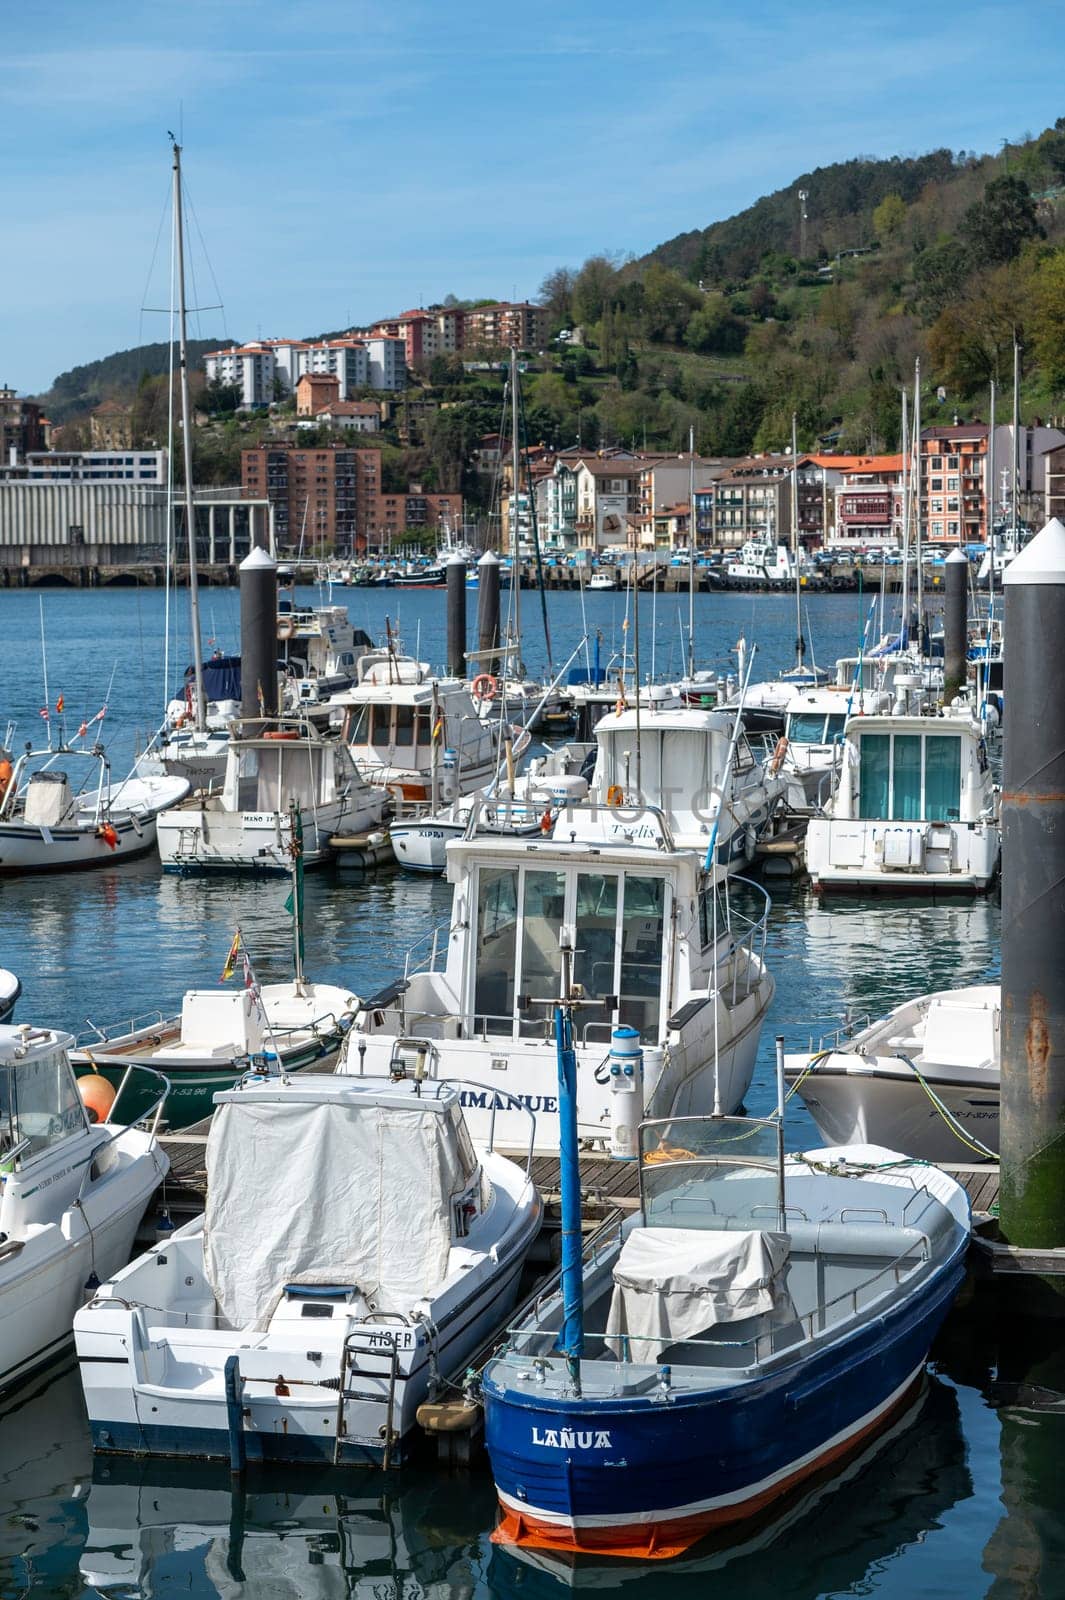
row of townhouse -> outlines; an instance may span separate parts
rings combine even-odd
[[[405,493],[386,493],[382,487],[380,449],[332,445],[310,449],[297,442],[280,441],[242,451],[242,491],[247,500],[268,500],[278,549],[329,547],[347,555],[384,549],[407,532],[462,527],[463,503],[461,494],[437,493],[412,483]]]
[[[547,313],[542,307],[526,302],[500,302],[467,309],[454,307],[416,308],[377,322],[370,329],[370,335],[399,338],[404,341],[407,365],[413,367],[436,356],[479,349],[540,349],[547,338]]]
[[[397,391],[406,387],[406,349],[403,339],[373,333],[364,338],[348,337],[314,343],[294,340],[263,340],[206,353],[204,363],[208,383],[218,382],[239,388],[243,408],[258,408],[294,393],[301,377],[308,373],[331,376],[337,380],[337,399],[345,401],[362,390]]]

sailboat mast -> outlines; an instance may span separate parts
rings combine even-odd
[[[985,493],[986,535],[986,547],[990,552],[988,583],[989,615],[993,608],[995,569],[994,520],[996,387],[994,379],[990,380],[990,400],[987,466],[987,485]]]
[[[903,445],[902,472],[903,547],[902,552],[900,647],[908,626],[908,569],[910,550],[910,458],[911,442],[908,413],[908,389],[902,388],[902,441]],[[883,596],[884,574],[882,568],[881,577],[881,596]],[[883,609],[881,605],[881,620],[883,615]]]
[[[800,550],[798,500],[797,416],[793,411],[791,435],[793,461],[791,479],[791,510],[793,553],[795,572],[796,634],[795,642],[796,654],[796,670],[801,672],[804,665],[805,646],[802,631],[801,610],[800,563]]]
[[[689,681],[693,680],[695,668],[694,647],[694,611],[696,523],[694,449],[694,426],[689,429],[689,582],[688,652],[687,673]]]
[[[179,308],[179,373],[182,421],[186,533],[188,546],[190,611],[195,690],[194,729],[202,732],[205,727],[205,697],[200,626],[193,485],[192,428],[188,366],[186,288],[185,283],[180,148],[175,139],[173,146],[173,191]]]
[[[510,371],[512,430],[512,513],[510,527],[510,552],[512,573],[514,630],[516,643],[521,644],[520,595],[521,590],[519,488],[520,476],[520,447],[517,348],[511,346],[510,357]]]
[[[921,658],[924,636],[924,564],[921,558],[921,358],[919,354],[913,366],[913,511],[915,515],[913,526],[913,550],[916,556],[916,599],[918,603],[918,659]]]
[[[1016,555],[1018,548],[1018,490],[1019,468],[1019,394],[1020,348],[1015,334],[1013,342],[1013,400],[1011,470],[1011,555]]]

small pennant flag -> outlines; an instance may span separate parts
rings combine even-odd
[[[55,709],[58,716],[64,712],[64,697],[61,692],[57,698]]]
[[[220,982],[227,982],[235,970],[237,956],[241,949],[241,934],[239,928],[235,934],[221,975]]]
[[[40,716],[46,721],[50,720],[50,712],[48,707],[46,705],[40,709]]]
[[[83,721],[79,726],[76,737],[83,738],[86,736],[88,729],[88,723]]]
[[[438,742],[443,738],[444,722],[443,714],[441,710],[437,715],[436,719],[433,725],[431,734],[432,742]]]

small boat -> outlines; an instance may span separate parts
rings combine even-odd
[[[806,860],[816,893],[860,890],[983,893],[990,888],[998,868],[1000,852],[998,798],[982,730],[967,706],[958,706],[939,716],[898,713],[847,717],[837,781],[820,814],[810,820],[806,838]],[[896,677],[896,689],[904,694],[918,683],[906,675]]]
[[[615,571],[597,570],[591,575],[587,587],[589,591],[599,591],[604,590],[615,591],[619,586],[619,580]]]
[[[525,790],[521,798],[502,794],[465,796],[445,811],[418,818],[395,820],[389,831],[397,863],[405,872],[440,875],[445,871],[447,846],[450,841],[467,837],[475,833],[497,836],[536,838],[543,830],[546,809],[549,822],[553,822],[555,801],[545,789],[542,799]]]
[[[490,1151],[477,1158],[467,1132],[456,1086],[305,1074],[296,1079],[252,1077],[218,1096],[207,1149],[207,1211],[105,1283],[75,1320],[76,1341],[95,1450],[170,1456],[399,1466],[418,1405],[456,1378],[513,1307],[524,1259],[541,1223],[541,1202],[525,1170]]]
[[[380,825],[387,797],[363,781],[347,748],[336,739],[322,734],[303,715],[277,718],[245,719],[236,725],[228,745],[225,777],[220,794],[197,793],[184,804],[162,812],[158,826],[159,849],[164,871],[191,873],[226,871],[261,873],[288,872],[293,854],[292,805],[302,807],[304,835],[302,859],[307,867],[324,863],[330,857],[329,839],[339,832],[365,832]]]
[[[903,1002],[880,1020],[863,1025],[848,1038],[824,1041],[816,1052],[786,1056],[786,1078],[800,1096],[824,1137],[837,1145],[877,1143],[900,1149],[923,1161],[942,1163],[997,1157],[999,1137],[1000,1067],[1000,987],[993,983],[935,992]]]
[[[736,558],[726,561],[724,569],[725,582],[730,586],[754,586],[779,587],[791,582],[796,574],[792,557],[786,545],[774,544],[764,540],[747,540]]]
[[[150,852],[155,846],[158,816],[188,795],[189,781],[179,777],[143,775],[112,784],[109,764],[102,748],[62,747],[24,752],[15,763],[0,803],[0,874],[83,869],[106,866]],[[78,766],[87,773],[80,788],[74,789],[69,773]]]
[[[264,1070],[275,1062],[284,1073],[314,1066],[319,1071],[330,1070],[358,1007],[357,999],[341,987],[296,980],[235,990],[215,989],[187,991],[179,1015],[166,1017],[159,1012],[79,1035],[70,1057],[76,1073],[99,1072],[117,1088],[131,1062],[165,1073],[170,1085],[162,1113],[170,1129],[182,1129],[210,1115],[214,1093],[231,1087],[250,1070]],[[123,1108],[126,1121],[138,1121],[143,1115],[144,1091],[139,1095],[130,1092]]]
[[[15,974],[5,969],[0,968],[0,1024],[8,1023],[11,1019],[16,1005],[21,993],[21,982]]]
[[[784,1157],[782,1121],[713,1117],[654,1120],[639,1129],[641,1207],[581,1262],[576,1147],[563,1155],[563,1240],[575,1229],[576,1249],[564,1254],[561,1290],[543,1295],[482,1373],[486,1442],[503,1517],[493,1537],[500,1544],[655,1561],[683,1553],[708,1532],[764,1512],[806,1480],[838,1467],[913,1404],[929,1349],[964,1278],[971,1214],[965,1191],[943,1172],[878,1147],[830,1148]],[[572,1037],[560,1028],[560,1056],[572,1051]]]
[[[0,1027],[0,1390],[5,1390],[54,1357],[71,1337],[74,1312],[83,1300],[85,1290],[126,1263],[145,1207],[169,1168],[155,1137],[154,1127],[120,1125],[113,1114],[122,1107],[116,1097],[98,1121],[83,1102],[69,1059],[72,1037],[59,1031],[25,1025]],[[154,1103],[147,1106],[148,1121],[156,1120],[168,1084],[162,1074],[143,1074],[153,1082]]]
[[[773,753],[771,763],[787,782],[787,806],[791,813],[815,810],[829,798],[842,758],[844,732],[848,716],[880,713],[891,710],[891,696],[888,692],[858,688],[846,690],[839,686],[803,689],[795,692],[787,704],[783,733]]]

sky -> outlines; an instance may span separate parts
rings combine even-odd
[[[447,295],[533,298],[547,271],[600,251],[639,254],[670,237],[732,214],[817,166],[862,155],[916,154],[935,147],[988,151],[1065,115],[1065,0],[939,8],[921,0],[732,4],[714,0],[528,0],[518,8],[473,0],[149,0],[0,0],[0,218],[0,382],[33,394],[70,366],[167,335],[167,316],[142,308],[168,306],[169,129],[181,137],[191,222],[192,301],[206,308],[191,320],[194,337],[298,337],[361,323]]]

